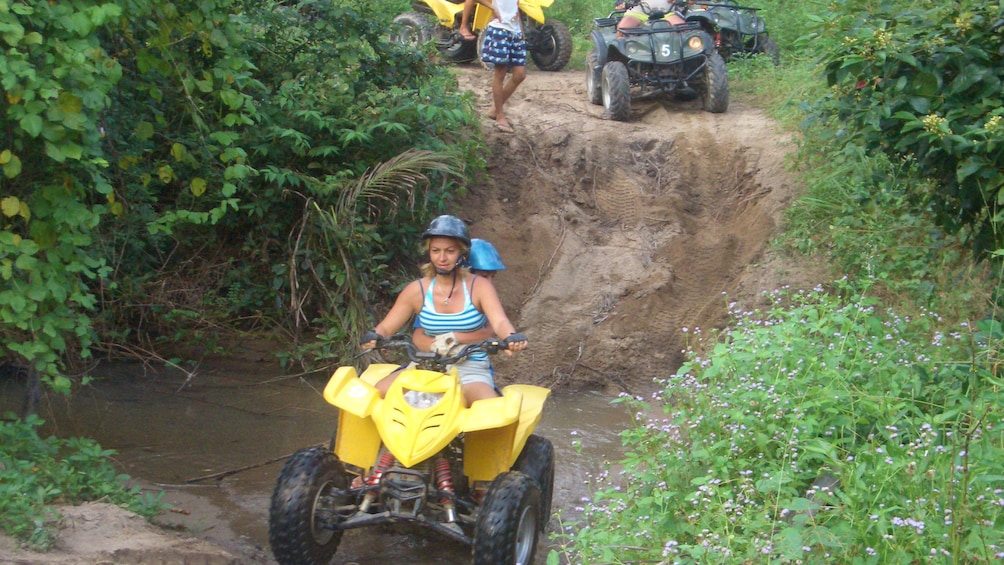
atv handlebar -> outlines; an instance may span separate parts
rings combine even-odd
[[[516,341],[525,341],[526,337],[522,334],[516,333],[503,340],[494,337],[479,342],[463,345],[457,354],[452,356],[443,356],[436,352],[420,350],[412,341],[410,336],[401,334],[384,338],[373,332],[371,336],[369,332],[364,337],[374,338],[367,341],[376,341],[376,346],[372,349],[393,349],[404,350],[410,361],[415,362],[420,368],[443,371],[445,367],[462,361],[475,353],[482,352],[489,354],[494,354],[509,348],[509,343]],[[365,350],[359,355],[363,355],[371,350]]]

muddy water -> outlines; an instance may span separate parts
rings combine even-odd
[[[93,372],[98,381],[75,396],[72,405],[50,397],[42,412],[57,435],[93,437],[105,448],[114,449],[123,472],[167,493],[166,499],[177,507],[160,521],[191,531],[202,532],[207,539],[231,546],[236,544],[257,563],[274,563],[268,549],[267,514],[270,495],[285,456],[310,445],[327,444],[334,428],[335,412],[320,396],[327,377],[276,377],[273,371],[222,368],[202,371],[187,383],[180,373],[153,374],[140,366],[118,366]],[[562,512],[562,522],[577,516],[576,506],[594,490],[591,478],[602,472],[606,461],[617,461],[621,452],[619,434],[631,421],[623,406],[610,404],[610,397],[592,393],[555,393],[549,399],[537,433],[551,440],[557,453],[553,508]],[[469,547],[421,529],[384,527],[349,531],[344,536],[333,564],[370,563],[455,564],[469,562]],[[21,399],[17,387],[8,382],[0,390],[0,410],[16,409]],[[558,546],[542,538],[536,562],[544,563],[548,550]],[[555,518],[548,528],[553,532],[562,526]]]

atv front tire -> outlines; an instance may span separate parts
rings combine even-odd
[[[469,62],[480,58],[480,48],[475,42],[480,41],[480,37],[474,41],[463,41],[455,27],[452,31],[441,27],[442,36],[438,47],[439,51],[446,60],[453,62]],[[448,38],[452,42],[447,45],[443,45]]]
[[[327,565],[336,552],[342,536],[342,531],[332,529],[335,518],[335,507],[353,502],[347,495],[338,493],[348,489],[349,481],[343,465],[333,453],[320,447],[314,447],[297,451],[283,466],[271,499],[269,514],[269,543],[273,554],[279,565]]]
[[[540,492],[536,480],[520,472],[512,471],[500,474],[489,487],[477,518],[473,551],[473,565],[512,565],[533,563],[539,531],[538,523],[541,510]]]
[[[545,26],[551,26],[551,36],[541,42],[537,49],[530,52],[531,58],[540,70],[556,72],[562,70],[569,62],[573,46],[571,34],[566,24],[557,20],[547,20]]]
[[[550,440],[536,435],[531,435],[513,466],[513,470],[522,472],[535,480],[540,490],[541,498],[541,512],[539,524],[542,533],[545,529],[551,517],[551,507],[554,477],[554,449]]]
[[[430,39],[432,35],[432,27],[428,17],[420,13],[414,12],[407,12],[396,16],[393,20],[394,28],[389,37],[390,42],[408,46],[419,47]]]
[[[589,100],[593,105],[603,105],[602,80],[602,68],[597,68],[598,55],[594,49],[587,54],[585,62],[586,66],[586,87]]]
[[[622,62],[612,61],[605,64],[602,71],[602,97],[604,107],[609,118],[618,121],[627,121],[630,116],[630,107],[631,103],[629,75],[626,67]]]
[[[727,110],[729,103],[729,89],[726,65],[721,56],[716,52],[712,52],[708,57],[705,69],[705,83],[702,95],[702,106],[704,110],[713,113],[722,113]]]

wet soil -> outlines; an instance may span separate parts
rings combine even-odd
[[[647,394],[654,378],[676,370],[693,330],[722,327],[730,301],[754,305],[762,292],[783,286],[806,287],[821,282],[818,267],[797,264],[767,249],[785,209],[800,190],[785,165],[793,140],[761,111],[734,94],[726,114],[704,113],[698,101],[650,101],[635,103],[628,123],[604,119],[602,107],[589,104],[583,71],[546,73],[532,68],[505,110],[515,133],[500,132],[486,116],[481,120],[487,148],[488,174],[481,185],[471,186],[454,212],[470,222],[472,235],[493,241],[508,268],[495,279],[510,318],[530,337],[531,350],[498,363],[500,385],[521,381],[550,387],[565,404],[545,426],[562,437],[553,441],[570,462],[555,497],[571,510],[583,490],[570,485],[584,482],[612,453],[604,451],[574,454],[569,437],[594,424],[575,396],[593,390],[605,403],[617,393]],[[231,417],[221,424],[233,444],[270,445],[270,450],[252,450],[243,459],[233,456],[237,448],[207,441],[205,424],[185,417],[193,403],[178,405],[179,443],[165,447],[164,441],[112,440],[126,471],[153,490],[165,488],[175,509],[149,524],[110,505],[97,504],[64,509],[63,530],[56,550],[44,555],[29,553],[0,537],[0,562],[72,565],[103,563],[160,563],[166,565],[273,563],[262,529],[270,481],[274,481],[278,465],[263,465],[204,488],[184,483],[194,472],[189,460],[188,475],[180,474],[177,459],[197,457],[205,474],[259,463],[311,440],[326,441],[323,430],[303,431],[322,408],[290,394],[317,386],[317,381],[290,378],[291,388],[269,392],[285,407],[299,402],[298,415],[281,418],[283,433],[273,438],[262,426]],[[472,91],[483,115],[490,109],[490,73],[474,65],[458,67],[460,87]],[[361,537],[335,563],[385,562],[386,538]],[[407,550],[424,554],[442,549],[435,540],[390,538],[406,548],[391,561],[419,563],[438,561],[409,560]],[[603,430],[581,436],[603,447],[629,419],[622,414]],[[259,406],[249,411],[259,416],[280,408]],[[455,562],[462,551],[453,548],[445,563]],[[168,398],[179,383],[173,382],[160,393]],[[108,422],[105,431],[122,422]]]

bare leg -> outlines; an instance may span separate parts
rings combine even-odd
[[[493,387],[485,383],[479,382],[464,384],[462,390],[468,407],[470,407],[475,401],[484,399],[495,398],[499,396]]]
[[[470,28],[470,16],[473,10],[475,0],[465,0],[461,18],[460,26],[458,32],[464,39],[469,40],[477,39],[476,37],[472,32]]]
[[[638,27],[642,23],[640,19],[634,16],[628,15],[624,15],[620,21],[617,26],[618,31],[624,29]]]
[[[401,373],[402,369],[397,369],[379,381],[374,385],[380,393],[381,398],[384,398],[390,387],[399,374]]]
[[[508,81],[505,80],[509,67],[495,65],[494,70],[492,87],[494,108],[489,112],[489,117],[494,117],[497,125],[501,128],[511,127],[508,122],[504,114],[504,105],[512,95],[524,79],[526,75],[525,66],[512,67],[512,72]]]

